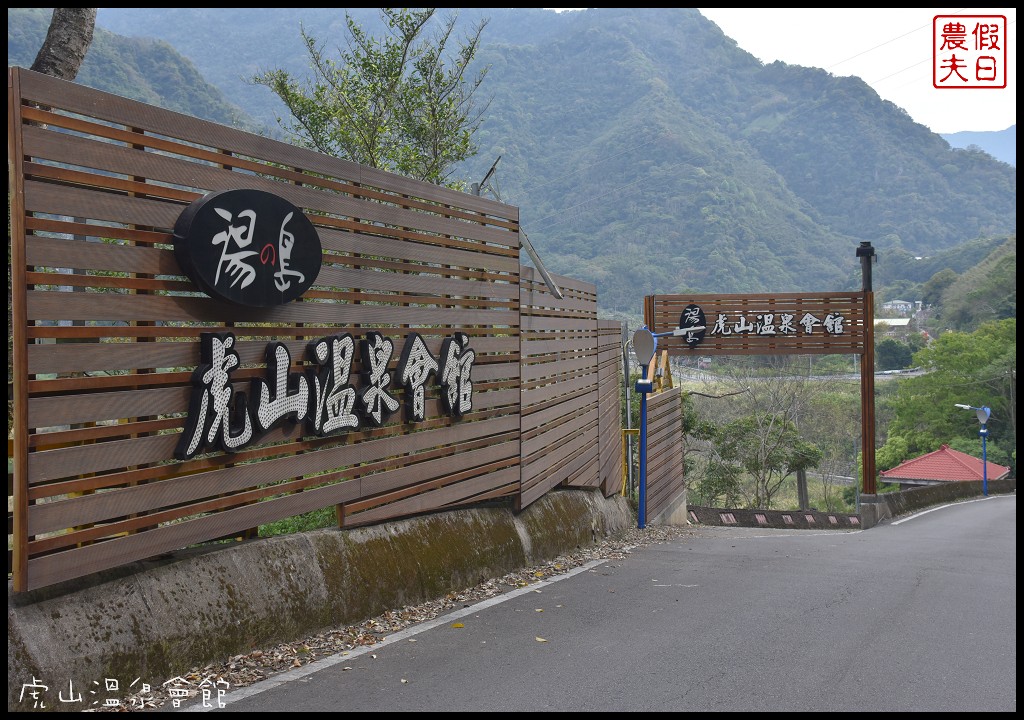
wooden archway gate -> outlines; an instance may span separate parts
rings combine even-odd
[[[653,334],[669,333],[678,328],[694,327],[694,331],[679,335],[659,337],[658,350],[677,357],[693,356],[808,354],[856,354],[860,356],[861,404],[862,493],[872,495],[876,492],[875,446],[873,296],[870,285],[870,265],[865,263],[865,289],[860,292],[702,295],[654,295],[644,297],[644,322]],[[863,244],[870,253],[863,256],[859,248],[858,255],[869,262],[873,254],[869,244]]]

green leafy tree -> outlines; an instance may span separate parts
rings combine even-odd
[[[853,481],[848,478],[856,478],[856,462],[860,440],[859,397],[856,384],[823,383],[821,389],[810,396],[807,410],[801,419],[802,436],[821,450],[822,457],[813,474],[808,473],[808,484],[816,483],[818,488],[816,502],[821,501],[824,510],[845,512],[852,509],[852,505],[847,506],[844,501],[844,491]]]
[[[690,394],[683,393],[684,479],[688,491],[693,493],[694,504],[715,507],[736,507],[743,496],[742,489],[743,472],[740,465],[724,458],[719,451],[719,445],[722,438],[722,428],[703,418],[698,411]]]
[[[769,508],[795,472],[818,466],[824,456],[822,449],[825,435],[817,424],[813,398],[831,388],[831,383],[810,379],[811,369],[804,358],[796,359],[784,356],[746,356],[742,362],[719,363],[717,367],[721,374],[712,393],[692,393],[695,407],[702,417],[714,420],[697,420],[687,430],[687,440],[693,443],[699,462],[691,486],[700,500],[709,504],[722,497],[734,508],[738,497],[746,507]],[[830,479],[836,474],[837,464],[829,470]],[[836,455],[847,453],[837,448]]]
[[[943,292],[957,280],[958,275],[953,269],[945,268],[934,274],[924,285],[922,289],[922,300],[925,305],[940,305]]]
[[[722,461],[721,458],[713,458],[703,469],[696,482],[691,486],[695,496],[695,504],[711,507],[722,507],[729,508],[737,506],[742,495],[741,491],[742,469],[738,465]]]
[[[898,435],[891,435],[883,446],[877,449],[875,457],[876,461],[876,470],[881,471],[892,469],[911,456],[908,442],[905,437]]]
[[[487,106],[478,109],[473,98],[487,74],[486,67],[470,78],[469,67],[477,53],[486,20],[480,21],[467,39],[452,49],[456,16],[443,20],[435,33],[429,34],[436,9],[381,8],[387,30],[383,37],[370,37],[347,12],[348,46],[339,49],[337,59],[328,57],[322,42],[303,28],[301,33],[311,64],[311,79],[301,82],[281,68],[260,73],[251,78],[254,83],[268,87],[283,101],[293,118],[279,121],[295,143],[330,155],[437,184],[450,184],[455,165],[477,153],[473,140]]]
[[[950,448],[981,459],[983,454],[982,442],[977,432],[973,438],[963,437],[953,438],[948,444]],[[984,453],[989,462],[1012,467],[1014,463],[1012,455],[1005,450],[995,441],[987,440]]]
[[[822,450],[801,438],[795,424],[779,416],[766,413],[759,413],[746,416],[727,424],[721,429],[719,451],[725,464],[733,468],[742,468],[753,480],[752,494],[748,498],[750,507],[771,509],[773,498],[788,477],[798,471],[816,467],[823,457]]]
[[[884,338],[877,343],[875,354],[876,366],[877,370],[895,370],[909,367],[912,361],[913,351],[909,345],[892,338]]]
[[[962,273],[959,278],[944,290],[941,297],[941,324],[952,329],[969,332],[985,321],[1003,319],[1016,316],[1016,239],[1014,235],[975,266]]]
[[[988,425],[990,437],[999,447],[1016,449],[1016,318],[983,323],[972,333],[951,331],[943,334],[928,347],[915,354],[914,363],[926,371],[925,375],[901,380],[893,404],[894,415],[888,429],[888,440],[878,454],[889,467],[908,458],[933,451],[957,438],[977,438],[978,424],[975,414],[955,409],[956,404],[991,407],[992,416]]]

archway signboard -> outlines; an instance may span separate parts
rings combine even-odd
[[[868,312],[862,292],[832,293],[699,295],[658,295],[645,298],[644,320],[652,333],[669,332],[678,328],[704,328],[693,332],[659,339],[659,349],[666,350],[672,355],[862,354],[870,331],[867,321]]]
[[[759,294],[657,295],[644,297],[644,321],[650,332],[659,337],[658,348],[673,356],[821,354],[855,354],[861,357],[862,474],[864,494],[875,494],[875,448],[873,302],[870,275],[870,261],[875,254],[868,243],[857,252],[864,266],[864,290],[857,292]]]

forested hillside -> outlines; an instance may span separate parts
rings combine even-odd
[[[80,83],[154,105],[205,118],[227,125],[253,130],[262,126],[228,100],[218,88],[206,81],[194,64],[175,50],[168,42],[152,37],[123,37],[97,26],[93,40],[76,80]],[[8,64],[26,67],[31,65],[45,37],[52,10],[44,8],[8,8]]]
[[[1013,166],[1016,164],[1016,126],[1015,124],[1004,130],[1000,131],[974,132],[966,131],[941,135],[954,148],[979,148],[996,158]]]
[[[823,70],[776,63],[764,66],[694,9],[597,9],[559,14],[540,9],[461,9],[463,27],[488,17],[478,61],[491,67],[480,94],[492,100],[477,139],[480,153],[459,172],[466,181],[479,180],[498,156],[502,157],[491,185],[503,200],[520,206],[523,226],[550,270],[597,283],[602,311],[638,316],[643,295],[651,293],[839,290],[859,287],[859,266],[853,253],[861,240],[878,248],[880,269],[890,257],[937,257],[973,241],[992,248],[1016,230],[1016,177],[1014,168],[978,151],[954,148],[856,78],[835,77]],[[236,122],[230,103],[274,133],[280,107],[270,90],[247,82],[258,71],[279,67],[301,73],[307,61],[299,33],[303,26],[328,47],[344,44],[344,9],[106,8],[99,13],[99,27],[136,37],[114,52],[115,35],[100,31],[78,81],[136,97],[151,85],[161,98],[144,100],[224,122]],[[172,53],[161,41],[166,41],[189,60],[159,63],[132,56],[127,47]],[[349,10],[369,32],[380,31],[374,8]],[[14,10],[9,11],[9,63],[12,59],[12,38],[30,35],[11,26],[23,22]],[[186,72],[193,64],[223,95],[208,91],[200,77]],[[41,40],[46,20],[33,16]],[[136,83],[128,68],[151,83]]]

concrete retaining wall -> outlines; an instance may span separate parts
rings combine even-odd
[[[168,678],[197,666],[339,626],[357,623],[387,610],[428,600],[548,559],[635,526],[636,520],[625,499],[585,490],[560,490],[548,493],[518,515],[503,507],[464,509],[354,530],[327,529],[174,554],[155,561],[135,563],[84,581],[74,581],[15,596],[8,587],[8,710],[25,710],[19,696],[23,684],[37,679],[52,688],[67,688],[70,679],[77,687],[102,678]]]
[[[861,509],[862,521],[865,527],[871,527],[887,519],[929,507],[983,495],[981,481],[964,481],[912,488],[898,492],[861,496]],[[1016,478],[1009,478],[1002,480],[992,480],[987,483],[989,494],[1002,494],[1016,492]]]
[[[778,528],[823,529],[861,529],[861,519],[858,514],[831,513],[816,511],[724,509],[690,505],[689,515],[692,522],[708,525]]]
[[[792,528],[807,529],[868,529],[888,519],[929,507],[983,495],[981,480],[917,487],[897,492],[861,496],[861,512],[857,514],[811,511],[724,509],[689,505],[688,517],[691,522],[707,525],[733,525],[745,527]],[[1016,478],[988,481],[989,495],[1016,492]]]

